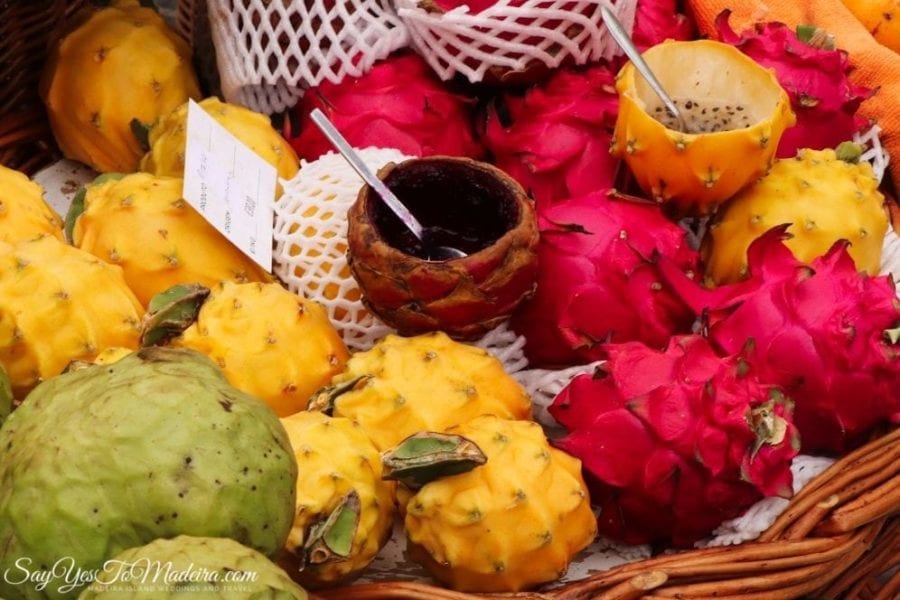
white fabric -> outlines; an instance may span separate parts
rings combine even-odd
[[[579,65],[613,57],[622,53],[615,42],[608,34],[600,16],[600,7],[605,4],[615,12],[628,32],[633,26],[636,4],[635,0],[502,0],[477,14],[470,14],[469,6],[461,6],[444,13],[428,11],[420,6],[419,0],[396,0],[397,13],[409,29],[412,46],[423,56],[442,79],[449,80],[459,73],[473,83],[482,81],[490,68],[518,71],[536,62],[553,69],[568,60]]]
[[[390,0],[221,0],[208,3],[210,24],[215,45],[223,95],[227,101],[244,105],[256,111],[271,114],[292,107],[306,89],[327,80],[338,84],[344,77],[359,77],[371,68],[374,63],[408,44],[408,33],[395,13]]]

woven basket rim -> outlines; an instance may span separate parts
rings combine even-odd
[[[745,599],[796,598],[810,593],[827,597],[859,597],[864,591],[878,599],[894,598],[900,591],[900,577],[896,573],[885,583],[878,578],[900,563],[900,429],[893,426],[888,432],[836,461],[792,498],[786,509],[758,540],[738,545],[681,551],[631,562],[548,591],[515,594],[518,600],[576,600],[590,598],[706,598],[714,596]],[[469,600],[512,597],[508,594],[471,594],[422,583],[399,581],[349,585],[311,593],[311,600]]]

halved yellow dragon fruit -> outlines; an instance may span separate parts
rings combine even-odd
[[[729,45],[707,40],[686,42],[669,41],[650,49],[642,55],[675,102],[686,123],[686,131],[680,131],[676,121],[631,63],[626,64],[617,77],[620,106],[611,151],[626,161],[641,188],[659,202],[670,203],[678,214],[704,214],[765,173],[773,161],[782,133],[795,122],[788,95],[780,86],[774,74]]]

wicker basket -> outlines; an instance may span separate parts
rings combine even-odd
[[[900,484],[900,430],[895,429],[835,463],[794,497],[785,512],[755,543],[668,554],[624,565],[550,591],[505,595],[471,595],[418,583],[400,582],[355,585],[319,592],[311,598],[321,600],[405,599],[410,600],[473,600],[477,598],[507,598],[557,600],[656,598],[728,598],[777,600],[804,596],[887,600],[900,597]],[[59,157],[36,89],[51,34],[89,0],[0,0],[0,163],[32,174]],[[182,3],[178,24],[183,34],[196,28],[196,0]]]
[[[51,163],[59,157],[38,92],[38,83],[50,40],[68,18],[87,4],[87,0],[3,0],[0,4],[0,163],[30,174]]]

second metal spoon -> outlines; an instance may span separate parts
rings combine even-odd
[[[613,38],[631,61],[672,115],[676,120],[680,132],[689,133],[685,119],[675,103],[662,86],[638,50],[634,45],[629,35],[612,11],[606,6],[601,6],[601,12],[604,22]]]
[[[367,184],[376,192],[390,209],[423,245],[428,255],[429,260],[448,260],[465,257],[466,253],[456,248],[445,246],[430,245],[427,231],[418,220],[399,199],[368,167],[349,143],[321,110],[315,109],[309,114],[312,120],[362,179]]]

